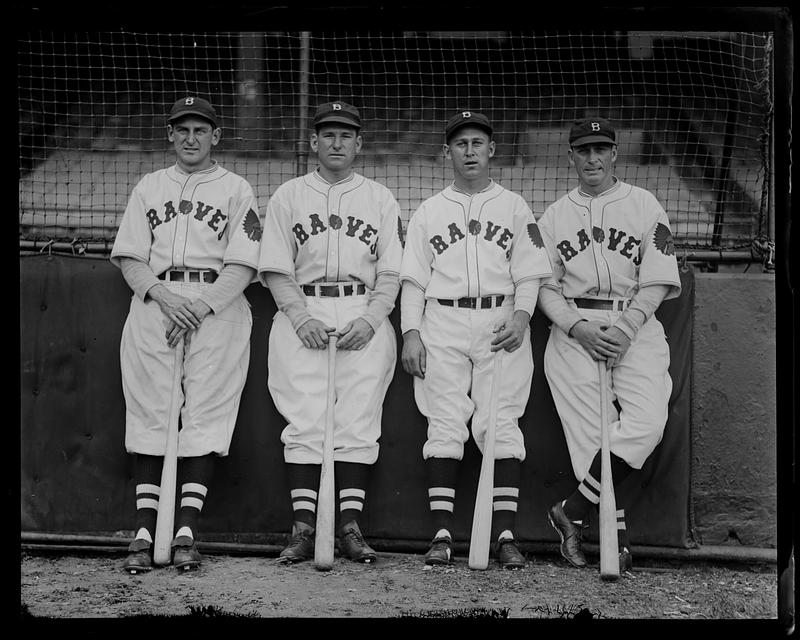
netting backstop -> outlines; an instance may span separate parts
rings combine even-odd
[[[746,251],[769,234],[771,134],[773,111],[773,33],[616,31],[612,32],[234,32],[226,33],[60,32],[30,32],[17,38],[19,114],[19,216],[21,249],[63,245],[81,250],[108,252],[132,188],[143,174],[173,163],[175,156],[166,138],[165,114],[175,99],[190,93],[211,99],[222,118],[223,136],[215,154],[220,163],[250,180],[263,208],[279,184],[316,166],[308,148],[310,116],[318,102],[339,99],[355,104],[362,112],[364,145],[356,170],[387,185],[399,200],[404,224],[421,201],[444,187],[453,178],[442,154],[444,120],[463,108],[487,114],[494,124],[497,149],[491,175],[506,187],[522,194],[536,215],[577,183],[567,161],[566,133],[573,119],[587,115],[602,115],[616,122],[619,144],[618,177],[653,191],[670,215],[677,248],[724,252]]]

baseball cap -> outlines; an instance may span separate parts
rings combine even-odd
[[[335,101],[322,104],[317,109],[313,118],[313,126],[316,127],[324,123],[335,123],[344,124],[361,129],[361,122],[359,112],[357,108],[347,103],[340,101]]]
[[[615,130],[613,126],[607,119],[601,118],[584,118],[574,122],[570,130],[569,137],[569,142],[570,146],[579,146],[592,143],[607,143],[616,144],[615,134]]]
[[[449,140],[452,134],[461,127],[469,125],[478,127],[484,129],[491,137],[493,130],[488,118],[484,115],[480,113],[469,111],[461,111],[450,118],[447,123],[445,129],[445,139]]]
[[[172,107],[168,119],[168,124],[186,115],[193,115],[202,117],[210,121],[216,129],[219,125],[219,118],[213,106],[206,100],[202,98],[191,96],[187,96],[176,101]]]

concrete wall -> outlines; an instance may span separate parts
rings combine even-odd
[[[777,545],[776,394],[776,311],[775,276],[770,274],[697,273],[696,280],[692,398],[692,490],[694,505],[694,532],[700,543],[707,545],[734,544],[771,548]]]

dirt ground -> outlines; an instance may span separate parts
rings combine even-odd
[[[484,571],[469,570],[466,558],[456,557],[453,566],[426,568],[419,554],[380,553],[377,563],[363,566],[337,557],[332,571],[320,572],[309,562],[291,566],[278,565],[277,558],[206,554],[202,566],[189,572],[166,567],[132,576],[120,570],[125,551],[104,553],[21,551],[21,617],[25,620],[73,618],[214,617],[259,618],[443,618],[685,620],[777,620],[777,568],[773,565],[635,560],[634,570],[611,582],[601,580],[596,564],[585,570],[571,569],[558,556],[528,556],[528,566],[519,570],[504,570],[494,564]]]

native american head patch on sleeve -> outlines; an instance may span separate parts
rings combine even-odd
[[[675,253],[673,237],[669,228],[662,223],[657,223],[654,233],[653,239],[653,243],[658,250],[663,254],[669,256]]]
[[[243,228],[247,236],[251,241],[260,242],[262,235],[262,228],[257,214],[251,209],[249,209],[243,220]]]
[[[544,248],[544,244],[539,227],[536,223],[529,223],[527,226],[528,235],[533,245],[539,248]]]

